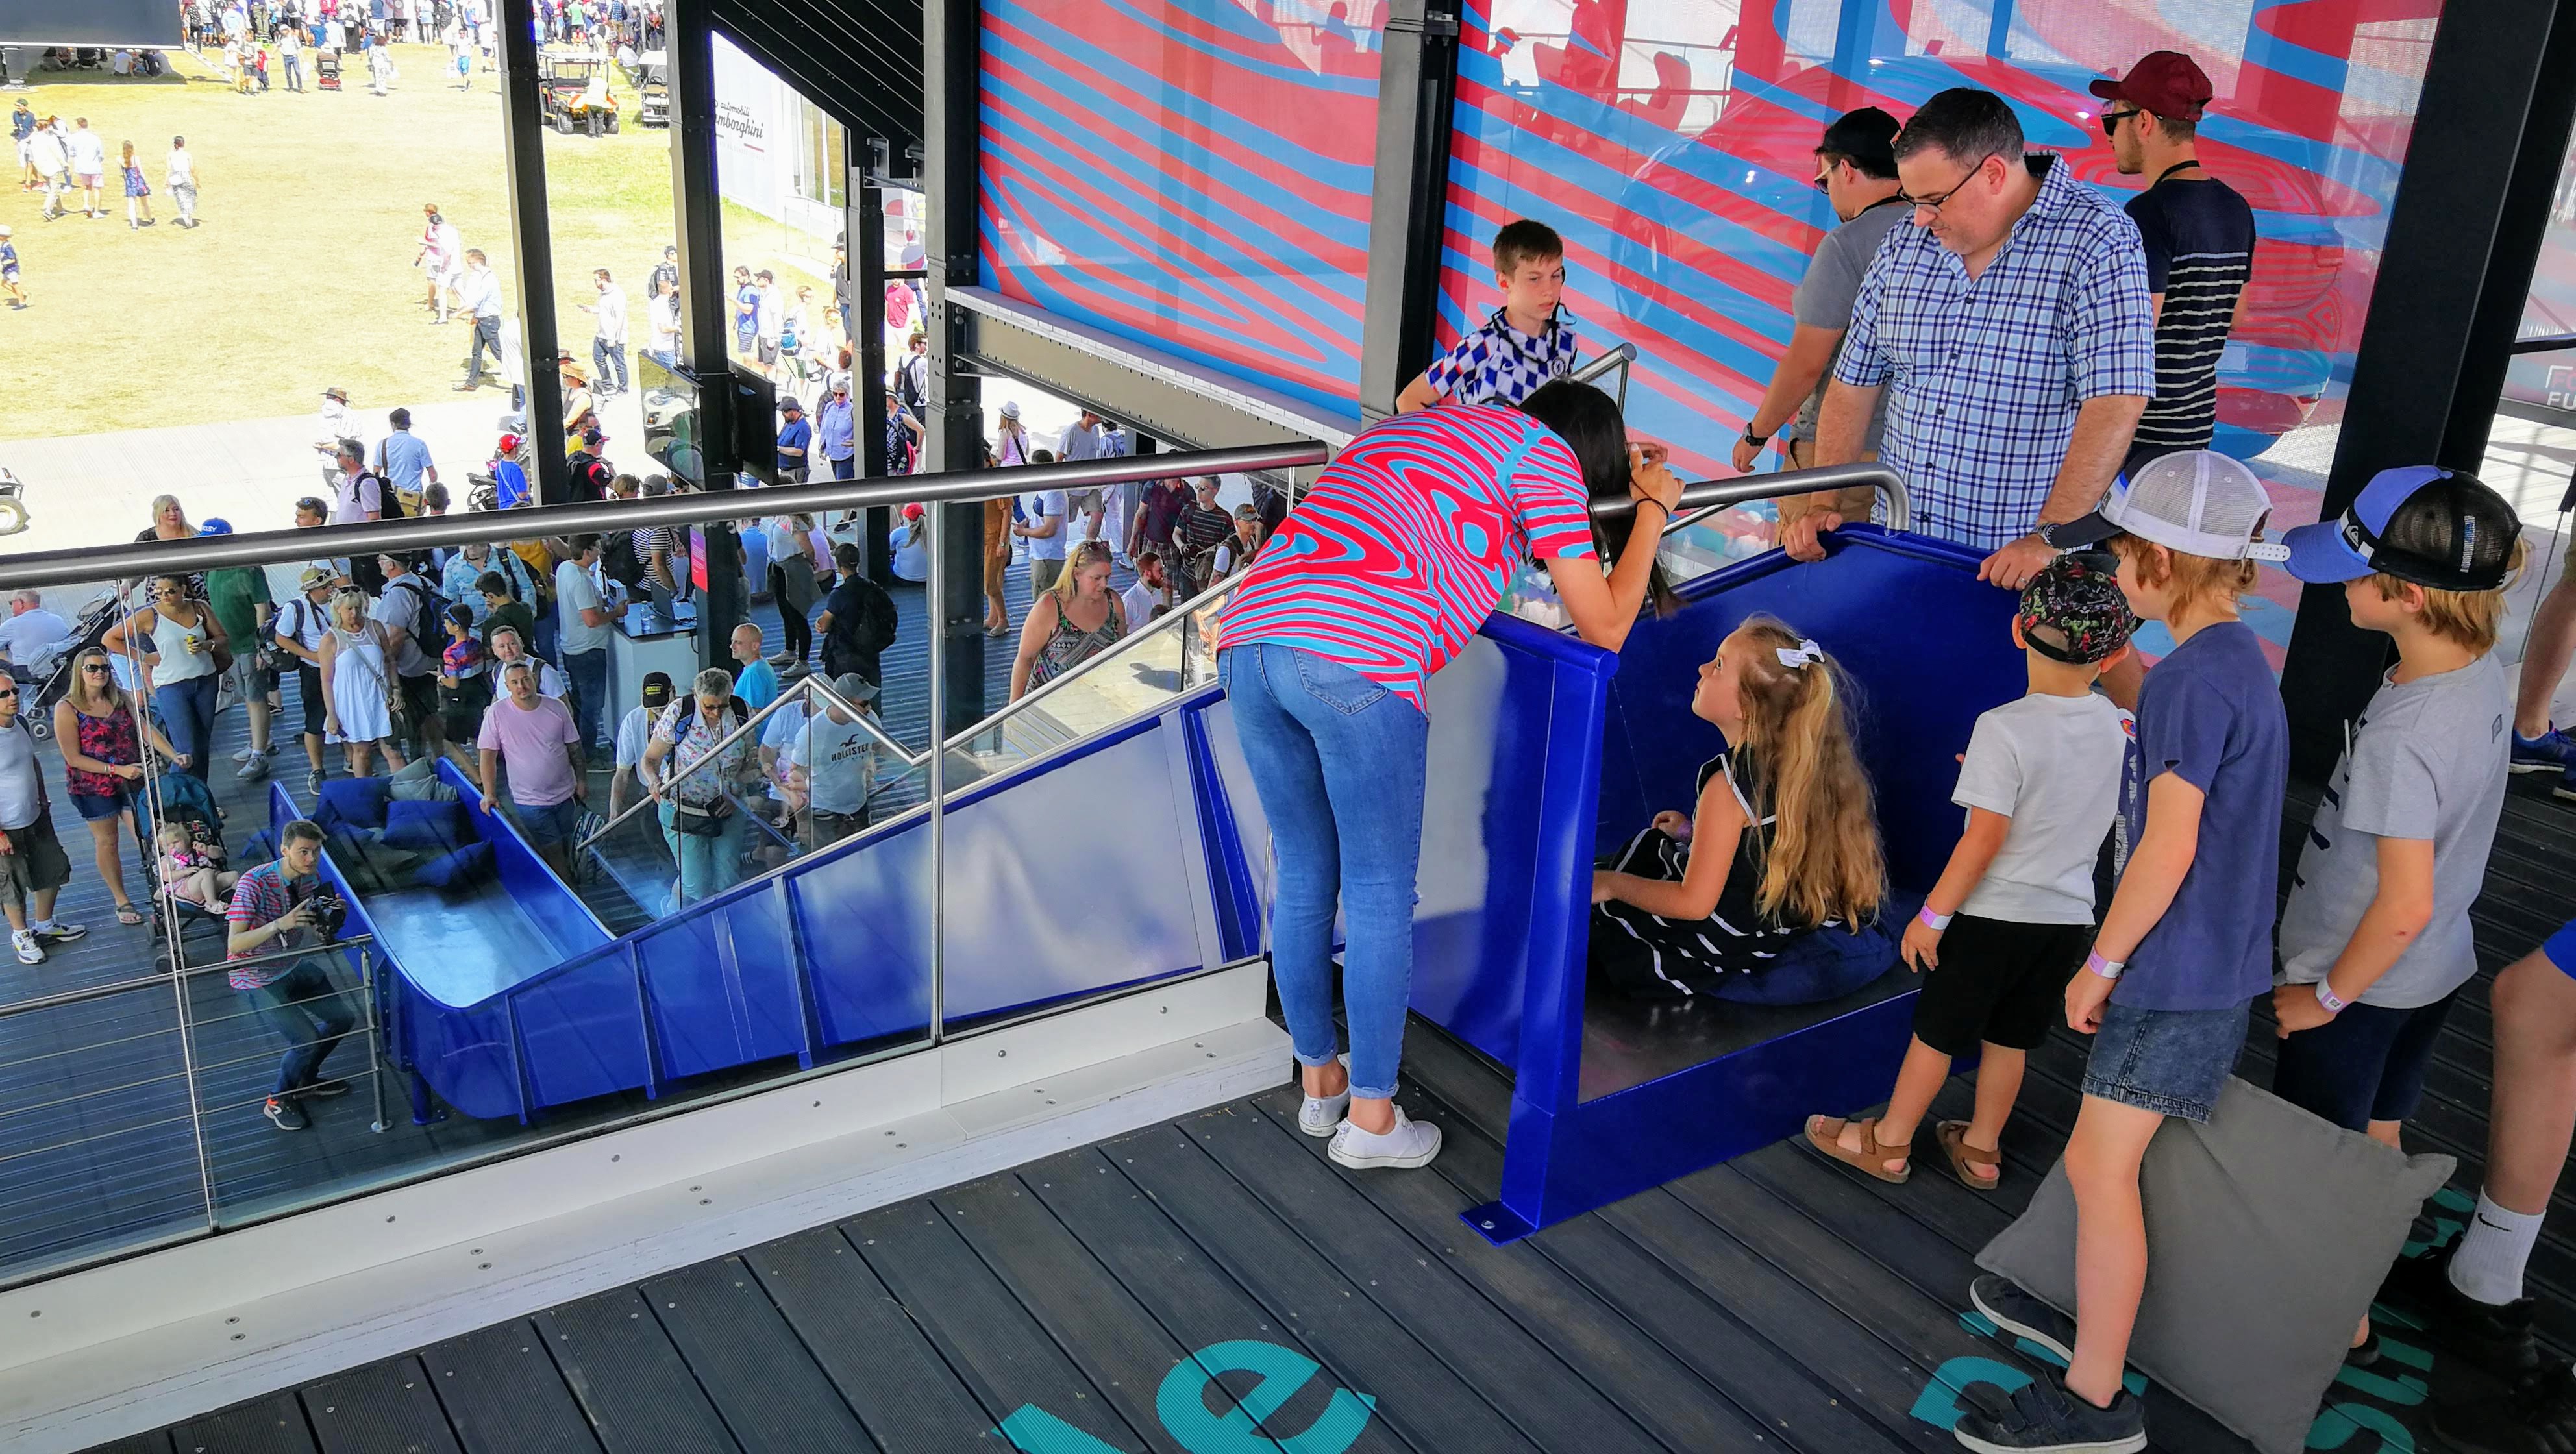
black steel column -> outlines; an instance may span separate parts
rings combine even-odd
[[[501,0],[499,25],[507,160],[523,354],[528,377],[524,401],[538,502],[545,504],[571,503],[563,425],[561,382],[556,363],[559,344],[543,148],[544,135],[533,0]]]
[[[1390,415],[1399,392],[1431,361],[1447,206],[1449,152],[1457,78],[1459,21],[1455,0],[1392,0],[1384,29],[1359,394],[1365,423]]]
[[[980,468],[984,441],[979,380],[963,366],[972,314],[947,299],[948,288],[980,283],[978,145],[980,66],[980,0],[926,0],[924,8],[925,150],[923,171],[930,326],[925,466],[930,471]],[[986,716],[982,588],[984,506],[980,504],[942,505],[942,597],[937,604],[945,695],[942,737],[962,731]]]
[[[665,38],[682,307],[682,362],[697,387],[699,443],[707,490],[732,490],[739,463],[734,450],[734,395],[728,356],[729,323],[716,156],[716,128],[710,16],[705,0],[666,0]],[[706,552],[707,587],[699,599],[698,649],[702,665],[732,666],[727,643],[732,628],[746,618],[740,544],[731,527],[712,525],[700,529]]]
[[[2431,462],[2472,471],[2480,465],[2576,113],[2576,16],[2555,24],[2555,0],[2487,0],[2446,8],[2433,43],[2400,187],[2396,195],[2322,510],[2327,519],[2340,514],[2374,475],[2385,468]],[[2344,725],[2365,706],[2388,662],[2388,638],[2352,627],[2341,587],[2312,586],[2304,590],[2281,683],[2292,727],[2293,773],[2312,780],[2325,778],[2342,752]]]
[[[886,143],[852,133],[847,154],[850,158],[845,263],[853,292],[853,398],[861,437],[861,474],[877,479],[893,472],[887,444],[887,424],[891,408],[886,388],[883,190],[876,184],[885,163]],[[868,575],[881,583],[892,579],[891,510],[876,506],[865,513],[864,538]]]

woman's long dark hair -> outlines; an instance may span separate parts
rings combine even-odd
[[[1516,406],[1564,439],[1578,460],[1589,500],[1628,499],[1631,486],[1627,431],[1617,404],[1603,391],[1587,383],[1559,379],[1543,385]],[[1590,526],[1605,572],[1616,563],[1631,537],[1636,515],[1625,513],[1606,519],[1591,516]],[[1670,614],[1680,604],[1658,559],[1651,569],[1645,605],[1657,616]]]

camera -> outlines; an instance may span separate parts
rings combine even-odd
[[[328,943],[336,940],[345,924],[348,913],[348,905],[335,889],[325,886],[304,902],[310,911],[312,925],[322,941]]]

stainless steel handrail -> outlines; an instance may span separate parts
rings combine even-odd
[[[1169,631],[1176,631],[1197,612],[1227,592],[1237,581],[1231,576],[1216,583],[1197,596],[1168,608],[1164,616],[1138,631],[1132,631],[1109,649],[1079,663],[1070,671],[1032,688],[1017,700],[948,739],[944,746],[954,751],[976,737],[989,733],[1008,719],[1114,661],[1125,659],[1140,643]]]
[[[1722,508],[1757,501],[1845,488],[1871,487],[1884,499],[1887,528],[1900,531],[1911,529],[1911,497],[1902,479],[1891,468],[1879,463],[1853,463],[1685,484],[1674,523],[1702,516]],[[1637,503],[1633,497],[1594,499],[1589,506],[1594,518],[1612,518],[1632,513]]]
[[[811,482],[805,484],[383,521],[30,553],[0,559],[0,590],[128,579],[168,571],[184,572],[406,550],[505,538],[523,539],[910,503],[970,502],[1040,490],[1079,489],[1169,477],[1297,468],[1324,463],[1329,451],[1320,440],[866,480]]]
[[[168,973],[157,973],[0,1004],[0,1019],[168,985],[173,976]],[[299,959],[373,942],[369,934],[343,936],[326,943],[183,967],[177,977],[185,979],[220,971],[225,972],[281,960]]]
[[[825,698],[824,707],[836,705],[848,712],[879,742],[902,762],[906,772],[919,768],[929,757],[928,751],[912,752],[885,731],[876,719],[814,677],[807,677],[755,713],[739,728],[722,738],[706,755],[714,757],[795,700],[805,699],[809,710],[819,710],[810,699],[816,693]],[[677,774],[666,769],[662,781],[575,846],[575,852],[586,851],[647,806],[662,800],[679,782],[695,775],[696,767]]]
[[[1623,412],[1630,378],[1639,352],[1634,343],[1622,342],[1574,369],[1567,377],[1573,382],[1590,382],[1616,369],[1620,374],[1619,385],[1611,395]]]

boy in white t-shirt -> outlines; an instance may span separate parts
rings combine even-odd
[[[2084,961],[2094,933],[2094,869],[2117,813],[2131,728],[2127,715],[2092,689],[2098,675],[2123,655],[2138,624],[2116,582],[2116,562],[2103,552],[2061,556],[2025,587],[2012,630],[2027,659],[2029,694],[1979,716],[1964,756],[1953,800],[1968,811],[1964,834],[1900,946],[1901,957],[1916,971],[1930,971],[1916,1006],[1912,1039],[1886,1110],[1876,1118],[1810,1117],[1806,1133],[1815,1149],[1880,1180],[1897,1184],[1910,1177],[1910,1153],[1923,1116],[1949,1075],[1954,1056],[1980,1050],[1973,1120],[1939,1122],[1935,1134],[1956,1177],[1973,1190],[1992,1190],[2000,1179],[1999,1136],[2021,1086],[2027,1055],[2062,1017],[2066,985]]]

